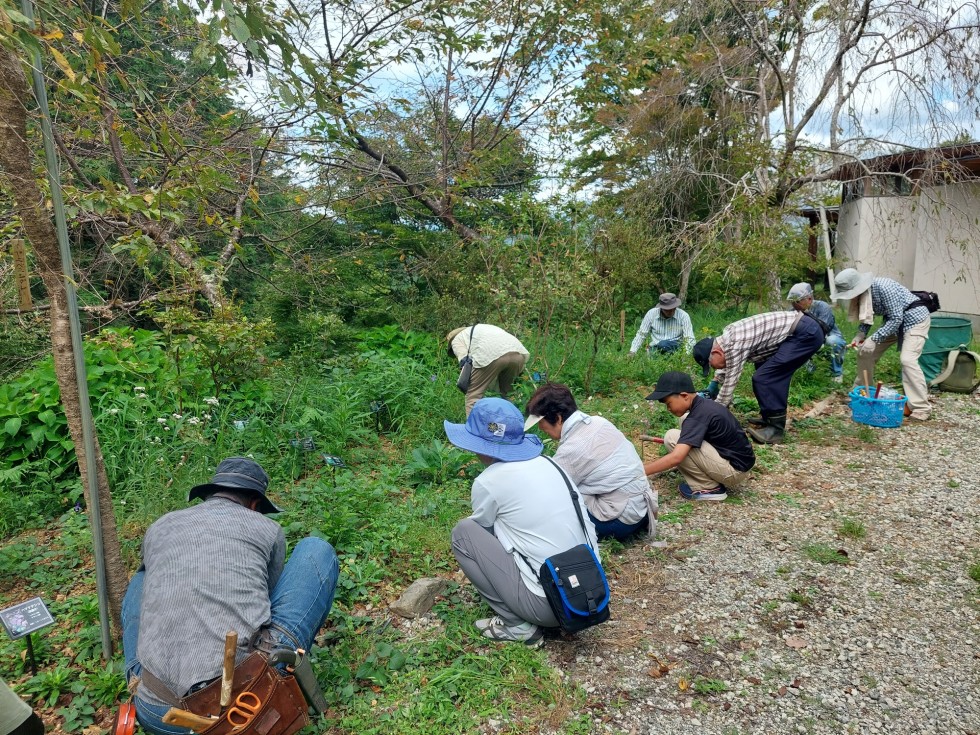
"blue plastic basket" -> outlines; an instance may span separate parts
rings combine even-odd
[[[882,428],[896,428],[901,426],[904,418],[904,408],[907,400],[904,395],[897,398],[873,398],[868,395],[861,395],[860,391],[864,390],[867,394],[873,394],[875,387],[855,386],[849,395],[853,421],[859,423]]]

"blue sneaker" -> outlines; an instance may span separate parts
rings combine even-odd
[[[702,491],[693,491],[689,485],[685,482],[681,482],[679,486],[679,490],[683,498],[690,500],[707,501],[724,501],[727,497],[727,490],[724,485],[720,485],[716,488]]]

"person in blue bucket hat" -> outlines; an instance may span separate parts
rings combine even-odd
[[[581,526],[563,473],[554,462],[542,455],[543,445],[538,437],[524,432],[524,417],[513,403],[500,398],[483,398],[475,404],[464,425],[444,421],[445,434],[453,445],[476,454],[486,469],[473,481],[471,496],[472,515],[458,522],[452,533],[452,550],[465,575],[496,614],[475,622],[483,637],[494,640],[519,642],[535,648],[543,642],[543,628],[557,627],[557,622],[538,579],[538,571],[546,558],[586,542],[598,549],[594,528],[577,491],[575,495],[588,531]]]

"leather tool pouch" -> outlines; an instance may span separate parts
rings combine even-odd
[[[220,700],[221,682],[219,678],[206,687],[182,699],[179,706],[195,714],[208,717],[221,715],[213,725],[202,732],[211,735],[291,735],[309,724],[308,706],[295,678],[268,665],[265,656],[259,652],[253,652],[235,667],[232,688],[232,705],[221,714]],[[252,692],[260,702],[257,713],[246,723],[237,725],[229,721],[228,711],[235,706],[236,698],[244,692]]]

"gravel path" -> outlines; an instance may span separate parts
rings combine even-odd
[[[863,430],[860,436],[873,441],[842,448],[832,428],[849,422],[847,408],[838,405],[808,433],[792,430],[799,438],[774,450],[781,461],[757,475],[734,502],[685,505],[670,494],[663,511],[678,522],[661,524],[664,551],[633,544],[607,563],[616,574],[614,621],[571,642],[554,641],[547,646],[556,666],[585,688],[596,732],[725,735],[740,733],[883,733],[960,735],[980,733],[980,585],[968,577],[970,566],[980,563],[980,397],[939,394],[932,421],[895,430]]]

